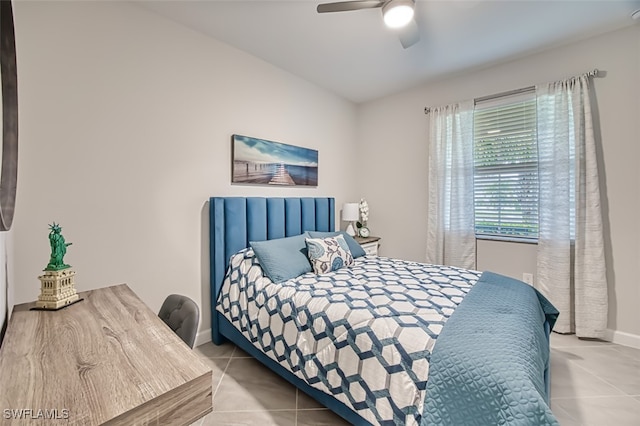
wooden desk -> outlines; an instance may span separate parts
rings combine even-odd
[[[187,425],[212,411],[212,372],[187,345],[152,312],[126,284],[80,293],[85,300],[58,311],[30,311],[35,303],[15,305],[0,353],[0,423],[5,424],[123,425]],[[19,413],[23,419],[14,419]]]

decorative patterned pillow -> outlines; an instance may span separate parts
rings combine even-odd
[[[365,251],[362,247],[352,236],[348,235],[345,231],[327,232],[312,231],[308,231],[309,236],[312,238],[321,238],[334,237],[341,234],[344,238],[354,259],[366,255]]]
[[[308,251],[308,256],[315,273],[318,274],[328,273],[353,264],[354,260],[348,245],[342,235],[338,235],[334,237],[322,238],[307,238],[306,243]]]

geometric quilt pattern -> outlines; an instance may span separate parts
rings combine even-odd
[[[252,249],[247,248],[232,256],[216,308],[258,349],[313,387],[335,397],[372,424],[391,425],[420,425],[423,412],[431,352],[445,323],[480,276],[481,272],[451,267],[432,265],[374,256],[356,258],[352,266],[322,275],[307,273],[294,279],[275,284],[264,274]]]

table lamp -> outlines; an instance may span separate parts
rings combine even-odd
[[[359,220],[359,207],[358,203],[344,203],[342,210],[342,220],[348,222],[349,222],[348,226],[346,230],[346,233],[351,236],[355,236],[356,234],[354,223],[355,221]]]

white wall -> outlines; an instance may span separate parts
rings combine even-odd
[[[167,295],[174,292],[187,295],[198,301],[203,315],[200,330],[210,329],[207,201],[210,196],[335,196],[337,205],[356,198],[354,178],[356,106],[254,57],[178,25],[134,5],[118,2],[20,2],[14,3],[19,85],[20,151],[15,233],[15,303],[35,300],[39,292],[39,276],[49,257],[48,223],[60,222],[66,240],[73,243],[64,259],[76,269],[79,291],[125,282],[156,312]],[[233,132],[319,150],[319,186],[315,188],[275,188],[230,185],[231,139]]]
[[[423,112],[425,106],[436,106],[556,80],[590,71],[595,68],[605,71],[607,75],[594,81],[601,122],[602,146],[602,182],[610,304],[609,329],[640,337],[640,293],[637,276],[640,254],[640,226],[637,213],[640,209],[639,172],[640,142],[640,24],[631,27],[485,69],[458,75],[363,105],[359,109],[358,142],[365,166],[360,169],[359,190],[369,201],[371,212],[370,226],[372,233],[383,238],[381,254],[424,261],[426,251],[427,189],[427,118]],[[535,251],[526,246],[516,250],[490,242],[479,242],[478,265],[521,278],[522,272],[515,269],[535,266]]]

